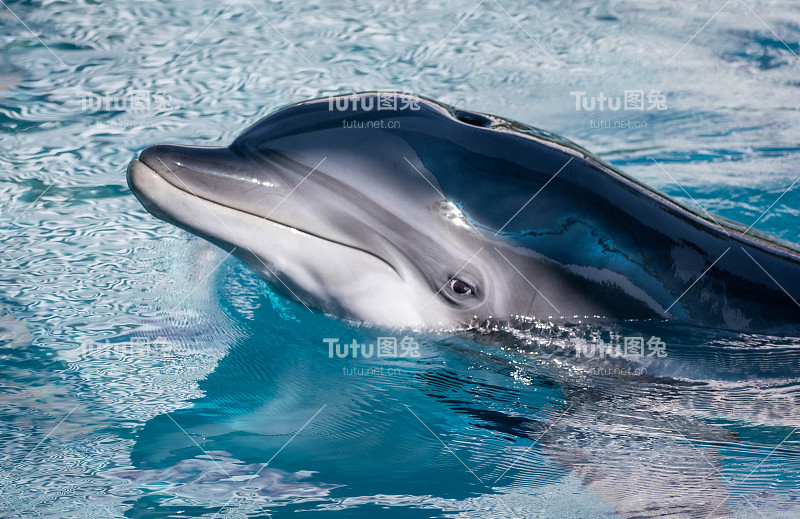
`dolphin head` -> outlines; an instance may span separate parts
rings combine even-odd
[[[414,95],[366,93],[313,100],[282,108],[245,131],[229,147],[150,146],[131,162],[127,175],[133,192],[151,213],[228,249],[261,274],[275,288],[309,306],[337,316],[384,325],[417,326],[457,325],[477,319],[522,315],[545,319],[550,317],[673,318],[748,330],[795,320],[796,307],[781,300],[774,282],[752,266],[754,261],[781,279],[786,293],[799,293],[800,253],[740,230],[730,222],[702,217],[617,171],[578,146],[554,134],[498,117],[460,110]]]
[[[441,140],[456,153],[488,131],[492,119],[478,114],[467,114],[419,97],[395,95],[365,94],[306,102],[279,110],[246,131],[228,147],[211,148],[165,145],[148,146],[130,165],[127,178],[133,191],[149,212],[232,251],[269,281],[273,287],[309,306],[341,317],[387,325],[449,325],[480,317],[530,313],[534,297],[530,290],[515,290],[526,281],[497,251],[502,242],[492,237],[493,231],[467,216],[457,200],[449,200],[442,185],[417,152],[429,141]],[[450,171],[456,184],[462,181],[477,201],[497,205],[490,192],[481,197],[485,182],[471,166],[468,171]],[[379,101],[392,103],[394,110],[379,110]],[[504,255],[510,260],[517,254],[506,248]]]

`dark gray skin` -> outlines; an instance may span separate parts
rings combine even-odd
[[[228,147],[215,148],[163,145],[148,147],[128,168],[130,188],[150,212],[234,252],[280,290],[328,314],[385,325],[445,327],[484,318],[522,315],[540,318],[670,319],[739,330],[794,331],[800,318],[800,256],[798,252],[732,222],[700,216],[622,174],[582,148],[556,135],[505,119],[463,111],[418,96],[384,95],[399,106],[394,110],[377,110],[378,94],[368,93],[299,103],[277,111],[248,129]],[[348,127],[352,121],[363,121],[365,128]]]

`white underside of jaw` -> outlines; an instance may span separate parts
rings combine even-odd
[[[304,232],[294,228],[200,198],[171,184],[152,169],[138,161],[131,166],[130,183],[149,208],[153,206],[169,220],[180,223],[197,233],[236,248],[234,252],[276,287],[289,292],[304,305],[336,316],[387,326],[435,326],[450,320],[449,311],[437,300],[431,301],[432,291],[420,280],[404,281],[388,263],[366,252]]]

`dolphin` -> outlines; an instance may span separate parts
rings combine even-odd
[[[504,316],[575,320],[590,318],[671,320],[737,330],[787,330],[800,323],[800,253],[793,247],[737,223],[688,208],[627,176],[574,143],[556,134],[497,116],[462,110],[416,95],[371,92],[318,99],[287,106],[258,121],[226,147],[202,147],[159,144],[145,148],[128,167],[128,185],[149,212],[233,252],[281,292],[323,312],[343,318],[389,326],[444,327]]]

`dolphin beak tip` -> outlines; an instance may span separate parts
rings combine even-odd
[[[156,173],[139,159],[133,159],[127,167],[126,178],[128,186],[135,195],[139,198],[143,191],[143,181],[145,175]]]

